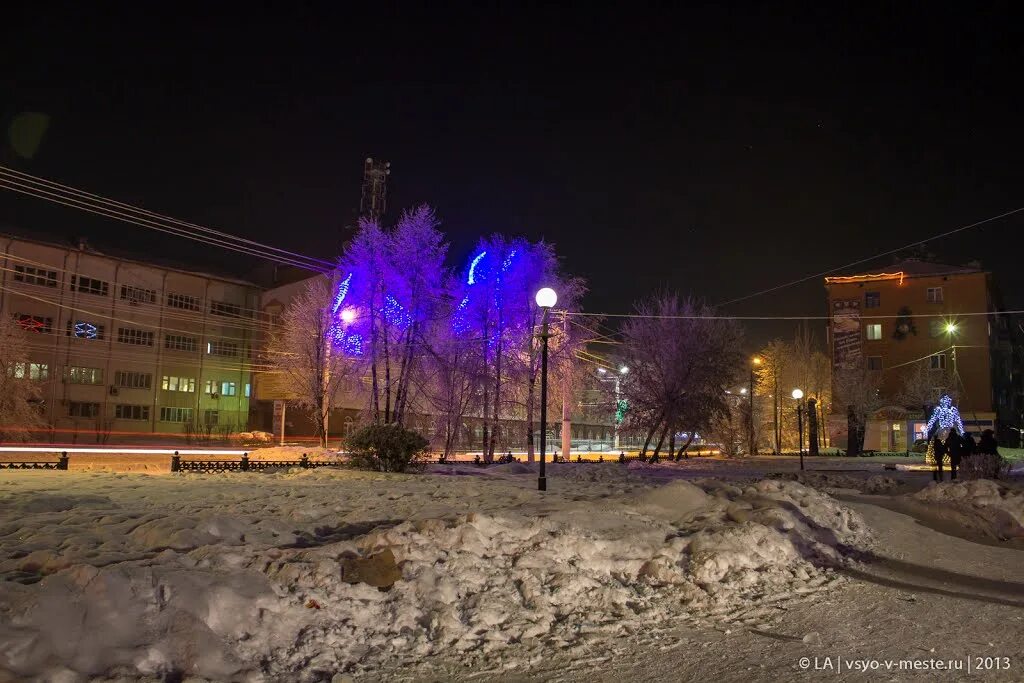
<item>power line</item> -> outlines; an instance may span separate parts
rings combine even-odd
[[[827,275],[831,273],[858,265],[889,255],[896,253],[927,242],[939,239],[994,221],[1019,213],[1024,211],[1024,206],[1010,211],[944,232],[922,240],[917,240],[906,245],[893,249],[834,268],[744,296],[740,297],[718,304],[718,306],[725,306],[782,289]]]
[[[649,319],[680,320],[703,320],[769,321],[774,320],[803,321],[832,321],[832,316],[739,316],[717,315],[668,315],[597,313],[565,311],[566,316],[598,316],[614,318]],[[930,318],[953,319],[960,317],[975,316],[1024,315],[1024,310],[1007,310],[1001,311],[966,312],[951,312],[931,314],[914,314],[918,318]],[[907,316],[895,314],[893,315],[860,315],[861,320],[899,319]]]
[[[0,166],[0,189],[5,189],[146,228],[249,255],[315,272],[328,272],[335,266],[326,261],[288,252],[264,245],[248,246],[242,242],[252,242],[233,236],[224,238],[207,234],[192,229],[176,226],[172,218],[170,224],[149,217],[144,210],[133,208],[128,210],[138,215],[124,211],[116,203],[105,200],[80,199],[72,194],[24,183],[5,174]]]

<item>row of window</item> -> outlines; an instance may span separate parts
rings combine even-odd
[[[57,272],[43,268],[20,265],[14,265],[14,281],[35,285],[54,288],[58,286]],[[108,297],[110,289],[110,283],[102,280],[76,274],[70,277],[70,291]],[[156,304],[156,290],[130,285],[120,285],[120,299],[135,304],[141,303]],[[201,301],[198,297],[176,293],[167,293],[166,300],[166,307],[195,311],[201,311]],[[213,315],[232,317],[243,317],[243,308],[239,305],[211,299],[209,313]]]
[[[129,404],[114,404],[114,419],[149,421],[151,407],[147,405]],[[100,415],[101,404],[94,402],[84,402],[72,401],[67,403],[67,416],[74,418],[95,418]],[[163,422],[182,423],[191,423],[195,409],[167,406],[162,406],[159,413],[159,420]],[[203,423],[209,426],[217,425],[219,421],[219,410],[205,410],[203,414]]]
[[[943,287],[930,287],[926,289],[926,302],[929,304],[940,304],[944,302]],[[865,292],[865,299],[864,308],[877,308],[881,306],[881,292]]]
[[[946,367],[946,354],[941,353],[928,356],[929,370],[944,370]],[[882,356],[867,356],[867,369],[870,371],[877,371],[879,372],[883,370],[883,360]]]
[[[104,372],[102,368],[96,368],[76,366],[66,366],[64,370],[64,379],[68,384],[99,385],[104,383]],[[152,373],[118,370],[115,372],[113,386],[121,388],[142,389],[152,389]],[[49,365],[45,363],[14,363],[12,373],[14,377],[41,381],[49,379]],[[194,393],[196,389],[196,377],[162,376],[161,390],[177,392]],[[203,387],[203,393],[211,395],[230,396],[237,396],[239,386],[235,381],[205,380]],[[251,395],[251,384],[246,382],[243,386],[243,395],[248,399]]]
[[[88,340],[104,340],[106,326],[88,321],[68,321],[66,331],[67,336]],[[131,345],[154,346],[155,335],[154,331],[120,327],[117,330],[117,342]],[[24,330],[35,333],[53,333],[53,318],[27,314],[15,314],[16,321]],[[168,350],[191,352],[197,352],[199,345],[199,338],[185,335],[164,334],[164,347]],[[240,344],[234,341],[212,340],[207,343],[207,354],[222,357],[238,357],[241,349]]]
[[[939,319],[930,319],[928,325],[929,336],[932,338],[938,338],[949,332],[949,325],[946,321]],[[865,326],[865,335],[867,340],[872,341],[877,341],[883,338],[883,323],[870,323]]]

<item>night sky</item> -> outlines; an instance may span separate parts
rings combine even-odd
[[[555,242],[567,270],[590,281],[586,310],[627,312],[635,299],[665,285],[720,302],[837,266],[1024,205],[1024,135],[1021,84],[1024,48],[1011,30],[1022,18],[1008,3],[778,4],[680,8],[633,2],[623,12],[514,3],[438,11],[423,4],[348,4],[345,12],[211,15],[173,5],[179,16],[148,6],[120,16],[96,14],[92,8],[6,14],[0,50],[5,78],[0,101],[1,163],[183,219],[330,259],[358,207],[362,160],[368,155],[392,161],[389,213],[423,201],[435,205],[452,244],[452,261],[465,261],[478,235],[499,230]],[[0,221],[53,237],[87,234],[98,244],[132,245],[195,262],[244,269],[250,263],[177,239],[1,191]],[[1019,267],[1024,213],[927,247],[940,258],[958,264],[976,258],[996,273],[1009,305],[1024,309],[1024,278]],[[726,307],[739,315],[825,314],[822,282],[817,280]],[[26,111],[48,114],[50,125],[32,158],[18,156],[7,133],[11,120]],[[751,344],[773,335],[791,336],[790,323],[750,325]]]

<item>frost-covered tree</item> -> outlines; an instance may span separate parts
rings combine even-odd
[[[681,431],[691,434],[708,432],[714,422],[729,412],[726,390],[732,385],[736,370],[742,363],[743,357],[740,350],[741,330],[734,322],[714,318],[714,309],[690,298],[682,298],[676,293],[665,293],[640,301],[635,307],[638,317],[629,319],[623,328],[623,355],[629,370],[622,385],[622,391],[630,406],[630,425],[646,432],[642,454],[646,453],[656,435],[654,454],[659,454],[667,437]]]
[[[847,455],[859,455],[863,450],[865,433],[868,417],[884,405],[879,388],[880,384],[878,376],[862,366],[838,371],[834,380],[835,406],[841,408],[847,414]]]
[[[345,354],[364,358],[370,375],[369,412],[374,423],[403,423],[420,387],[417,381],[427,331],[432,322],[446,313],[441,305],[446,271],[444,263],[447,245],[437,227],[439,223],[431,207],[422,205],[403,213],[394,228],[386,229],[373,220],[361,220],[359,230],[347,247],[339,265],[343,287],[337,294],[339,312],[347,314],[337,345]]]
[[[944,369],[933,369],[929,368],[926,360],[912,365],[902,375],[901,389],[896,398],[900,406],[917,413],[923,418],[927,418],[932,407],[937,405],[941,395],[948,395],[955,400],[957,399],[956,383],[952,373]]]
[[[41,400],[42,394],[36,378],[32,377],[31,367],[28,357],[25,333],[10,316],[0,316],[0,436],[4,440],[26,440],[32,430],[43,428],[44,422],[36,405]]]
[[[282,313],[280,321],[272,330],[268,345],[268,363],[278,372],[283,374],[289,388],[296,396],[294,402],[310,412],[321,447],[326,447],[329,415],[335,406],[339,391],[347,379],[360,372],[360,364],[336,349],[332,341],[332,332],[336,326],[336,313],[333,306],[337,277],[322,276],[311,279],[303,290]]]

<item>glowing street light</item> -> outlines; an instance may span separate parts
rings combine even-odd
[[[346,323],[352,323],[356,317],[355,309],[351,308],[346,308],[341,311],[341,320]]]
[[[557,302],[557,294],[553,289],[546,287],[537,291],[535,298],[537,305],[543,310],[542,329],[540,336],[542,340],[541,391],[540,444],[540,462],[538,484],[538,491],[546,491],[546,467],[545,462],[547,417],[547,374],[548,358],[549,318],[550,309],[554,307]]]
[[[958,327],[955,323],[951,322],[947,322],[945,329],[946,332],[951,335],[957,333]]]
[[[799,400],[803,398],[804,394],[802,390],[797,388],[792,391],[792,398],[795,400]]]
[[[748,455],[756,455],[756,446],[754,434],[754,390],[755,368],[761,364],[762,360],[759,356],[752,356],[749,377],[749,386],[748,399],[750,403],[748,417]]]
[[[627,374],[629,372],[629,368],[625,366],[621,366],[619,370],[619,373],[623,375]]]

